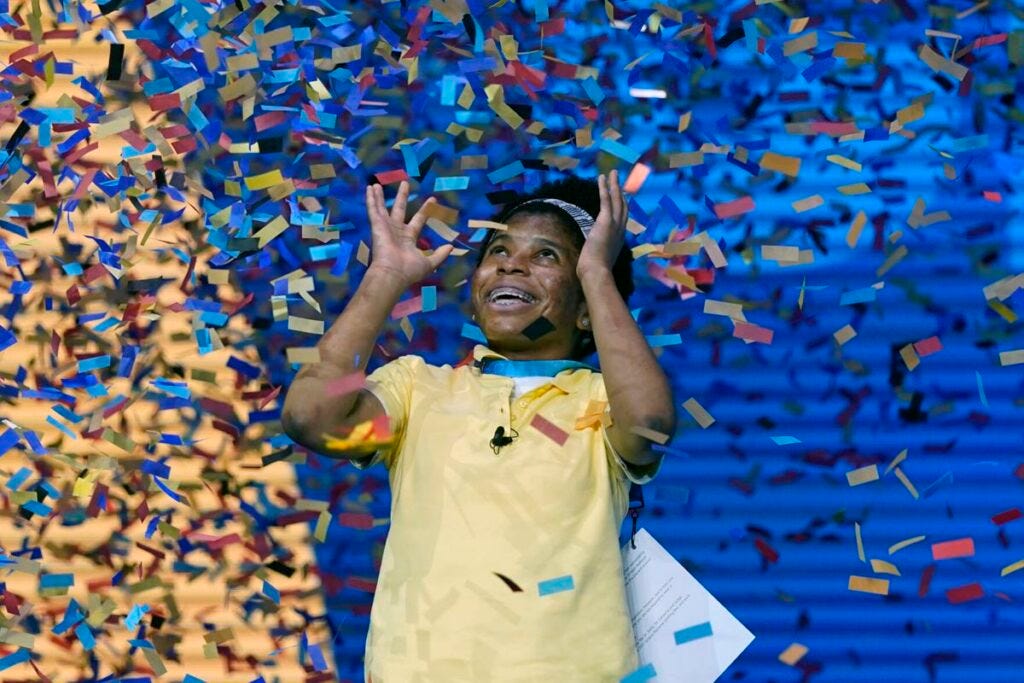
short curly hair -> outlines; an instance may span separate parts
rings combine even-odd
[[[585,241],[585,236],[573,218],[565,211],[555,205],[541,202],[523,205],[533,199],[555,198],[578,206],[595,218],[600,210],[600,195],[597,181],[582,179],[572,174],[561,179],[546,183],[529,194],[516,193],[491,220],[505,224],[514,216],[522,214],[529,215],[546,215],[554,217],[560,226],[565,229],[577,248],[581,249]],[[615,285],[623,301],[627,303],[635,289],[632,270],[633,258],[631,249],[624,243],[613,265],[612,272]],[[570,358],[577,360],[587,357],[597,350],[591,332],[579,331]],[[480,265],[496,230],[489,228],[477,253],[476,268]]]

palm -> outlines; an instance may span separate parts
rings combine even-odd
[[[379,185],[368,186],[366,192],[367,214],[370,222],[372,238],[372,260],[371,267],[388,272],[413,284],[430,275],[452,251],[452,245],[444,245],[428,255],[423,254],[416,243],[427,218],[426,208],[435,200],[429,198],[407,223],[405,219],[409,192],[408,182],[402,181],[390,213],[386,208],[383,188]]]
[[[581,251],[577,266],[577,274],[592,268],[612,268],[625,242],[625,225],[627,217],[626,205],[618,179],[618,172],[613,170],[608,178],[599,175],[598,183],[600,196],[600,211]]]

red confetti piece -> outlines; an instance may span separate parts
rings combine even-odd
[[[982,586],[978,583],[973,583],[946,590],[947,600],[952,604],[958,604],[978,599],[984,596],[984,592]]]
[[[918,593],[919,597],[925,597],[928,593],[932,579],[936,569],[936,565],[932,564],[925,568],[922,574],[919,585]]]
[[[773,339],[774,332],[770,329],[746,322],[737,321],[732,336],[742,339],[760,343],[771,344]]]
[[[937,336],[933,336],[917,342],[913,344],[915,350],[919,356],[924,357],[935,353],[943,348],[941,342]]]
[[[1002,525],[1015,520],[1021,518],[1022,514],[1020,508],[1013,508],[995,515],[991,518],[993,523],[997,525]]]
[[[345,581],[345,586],[366,592],[371,593],[375,592],[376,586],[376,581],[360,577],[350,576]]]
[[[754,210],[755,206],[754,199],[750,195],[739,199],[714,205],[714,210],[717,217],[721,219],[733,217],[747,213]]]
[[[996,203],[1002,203],[1002,197],[1001,193],[994,191],[983,191],[983,196],[985,200]]]
[[[342,526],[355,529],[364,530],[373,528],[373,515],[362,513],[342,513],[338,515],[337,521]]]
[[[950,541],[932,544],[932,555],[934,560],[952,559],[973,556],[975,553],[974,543],[972,538],[964,538]]]
[[[779,558],[778,552],[767,543],[759,538],[755,538],[754,541],[755,546],[760,554],[770,563],[776,563]]]
[[[380,172],[375,174],[375,176],[382,185],[387,185],[410,179],[404,169],[396,169],[396,170]]]
[[[531,421],[530,425],[542,433],[560,446],[564,445],[568,438],[569,434],[554,424],[544,418],[539,414],[534,416],[533,420]]]

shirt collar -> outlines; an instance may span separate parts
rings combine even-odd
[[[590,373],[597,372],[594,367],[581,363],[575,363],[575,365],[561,370],[554,374],[552,382],[558,388],[568,393],[579,387],[581,383],[587,379]],[[480,370],[486,360],[501,360],[507,363],[517,363],[481,344],[477,344],[473,350],[473,366]]]

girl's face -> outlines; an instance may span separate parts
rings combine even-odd
[[[548,215],[519,213],[510,218],[507,231],[498,231],[486,248],[484,255],[471,280],[471,301],[477,323],[487,339],[489,347],[511,359],[561,359],[570,357],[578,331],[583,330],[582,321],[586,316],[587,306],[575,271],[579,251],[556,218]],[[550,324],[536,322],[542,317]],[[551,331],[536,336],[546,328]]]

